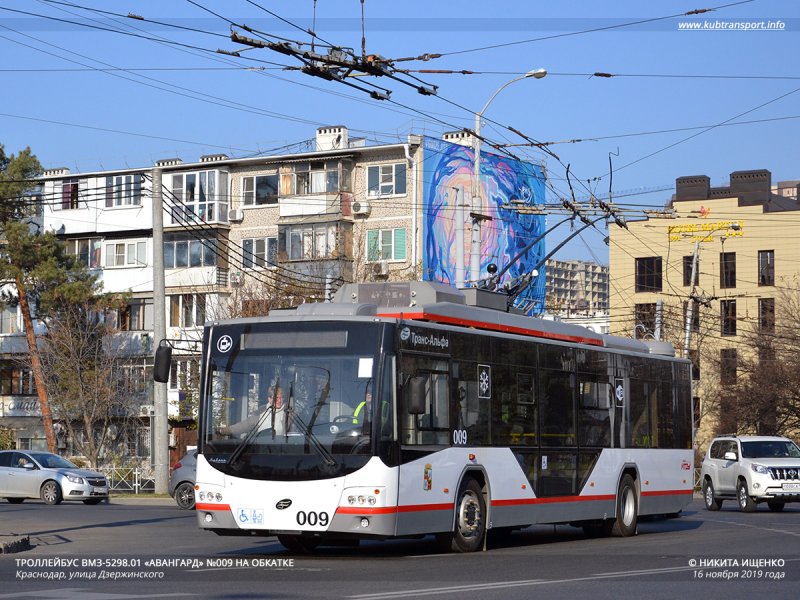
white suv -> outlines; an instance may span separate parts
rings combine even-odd
[[[782,511],[786,502],[800,501],[800,447],[785,437],[725,435],[715,438],[712,442],[702,464],[701,475],[702,489],[706,508],[712,511],[719,510],[724,499],[735,499],[741,511],[746,512],[755,511],[758,503],[766,502],[772,511]]]

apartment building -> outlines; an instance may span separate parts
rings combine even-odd
[[[126,308],[106,316],[126,340],[126,377],[130,377],[129,393],[136,395],[141,426],[127,448],[130,455],[147,454],[152,403],[153,305],[153,253],[162,252],[165,266],[167,337],[181,342],[174,356],[168,396],[171,420],[191,419],[190,402],[198,372],[197,359],[188,351],[200,340],[204,321],[244,314],[261,314],[280,303],[296,304],[304,299],[321,300],[343,282],[401,279],[432,280],[454,284],[461,260],[466,264],[461,275],[468,286],[487,276],[488,264],[505,265],[544,230],[544,216],[526,214],[517,207],[544,202],[544,175],[541,167],[484,152],[481,165],[481,203],[470,203],[474,154],[469,139],[452,135],[441,140],[413,135],[395,143],[368,144],[364,139],[352,138],[346,126],[319,127],[311,151],[249,158],[231,158],[221,154],[204,156],[192,164],[170,157],[143,168],[85,173],[53,168],[43,175],[38,193],[43,206],[35,225],[58,234],[71,252],[98,276],[106,292],[126,293],[130,299]],[[12,308],[0,316],[0,425],[15,429],[19,447],[41,448],[45,445],[39,410],[29,373],[20,371],[13,358],[26,350],[17,313]],[[470,271],[469,212],[479,213],[493,224],[480,232],[480,273]],[[545,302],[543,276],[518,298],[523,311],[541,310]],[[505,280],[521,276],[546,253],[542,242],[508,270]],[[153,201],[155,191],[163,206],[163,248],[153,247]]]
[[[563,317],[582,315],[587,316],[608,312],[609,300],[609,271],[608,266],[587,261],[573,260],[559,260],[551,259],[546,262],[546,300],[549,311]]]
[[[725,386],[735,382],[738,360],[750,350],[743,336],[755,328],[774,328],[781,287],[800,271],[800,246],[796,241],[800,211],[797,182],[782,182],[773,187],[769,170],[731,172],[729,186],[712,187],[708,176],[690,176],[677,178],[675,194],[663,211],[650,211],[644,220],[628,221],[628,230],[612,228],[610,238],[610,309],[612,334],[636,337],[658,336],[675,344],[678,353],[685,351],[694,362],[695,421],[698,428],[698,443],[702,448],[719,427],[736,427],[725,419]],[[712,406],[712,396],[719,398],[722,389],[722,399]]]

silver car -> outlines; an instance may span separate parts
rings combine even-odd
[[[106,477],[101,473],[80,468],[62,457],[48,452],[7,450],[0,452],[0,498],[4,497],[11,503],[21,503],[27,498],[40,498],[47,504],[53,505],[58,504],[63,500],[80,500],[87,504],[95,504],[108,499],[108,487]]]
[[[173,465],[168,488],[169,494],[174,497],[175,501],[181,509],[188,510],[194,509],[195,505],[195,492],[194,488],[195,484],[196,457],[197,451],[193,450],[188,453],[177,463]]]

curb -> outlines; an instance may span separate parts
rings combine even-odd
[[[9,542],[0,542],[0,554],[7,554],[20,552],[31,549],[30,539],[27,535],[23,537],[18,537],[14,538]]]

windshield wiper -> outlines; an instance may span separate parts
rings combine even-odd
[[[310,443],[328,466],[336,466],[337,462],[332,455],[317,438],[300,416],[295,413],[293,397],[293,385],[290,385],[289,397],[288,400],[286,414],[287,425],[292,424],[297,424],[304,435],[306,440],[306,447]],[[285,429],[285,434],[288,440],[289,428],[288,425]]]
[[[260,430],[261,425],[265,422],[267,416],[274,413],[274,404],[267,407],[250,430],[237,446],[231,454],[227,462],[229,466],[233,465],[239,458],[245,449]]]

